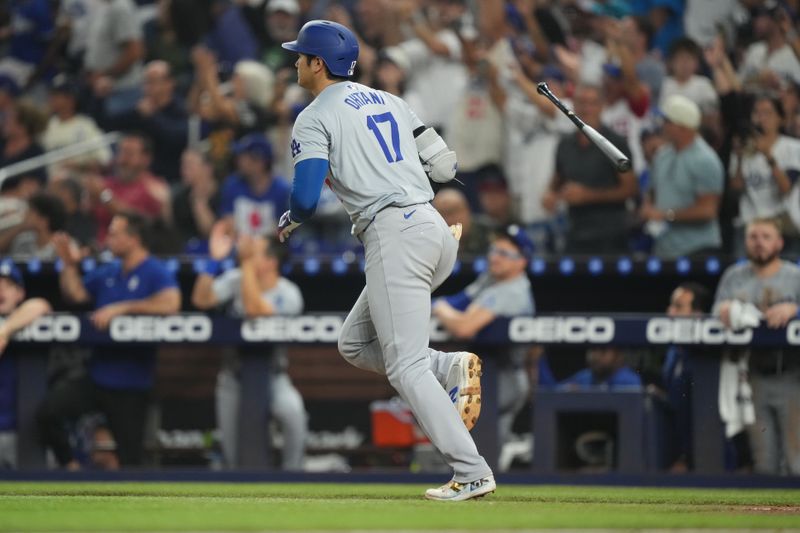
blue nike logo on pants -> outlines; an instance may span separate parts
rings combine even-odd
[[[408,213],[404,213],[404,215],[403,215],[406,220],[410,218],[416,211],[416,209]]]

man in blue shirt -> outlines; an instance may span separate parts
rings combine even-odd
[[[560,383],[559,388],[563,390],[572,390],[594,388],[600,388],[616,390],[622,389],[641,388],[642,384],[641,379],[638,374],[629,368],[625,363],[624,354],[616,347],[607,346],[590,349],[587,353],[587,368],[580,371]]]
[[[152,173],[172,183],[180,181],[180,162],[182,153],[186,147],[189,121],[185,103],[176,90],[176,82],[168,62],[161,60],[153,60],[145,65],[142,83],[142,95],[135,108],[125,113],[109,117],[101,124],[104,129],[111,130],[135,131],[143,133],[153,141]]]
[[[653,24],[654,33],[652,46],[660,52],[663,58],[668,55],[670,44],[683,34],[683,24],[684,4],[683,0],[632,0],[631,6],[633,13],[646,18]]]
[[[145,416],[151,390],[153,386],[156,357],[156,345],[117,346],[96,348],[89,363],[88,376],[60,383],[48,393],[38,414],[40,430],[45,444],[52,448],[59,464],[69,469],[81,467],[73,456],[64,427],[65,420],[74,419],[87,412],[100,411],[105,415],[115,440],[118,460],[122,466],[141,464]],[[89,318],[97,329],[106,329],[114,317],[133,314],[168,315],[180,311],[181,296],[174,276],[156,259],[150,256],[148,245],[148,223],[140,214],[128,213],[114,216],[109,227],[107,243],[110,250],[118,260],[101,266],[81,277],[78,266],[79,256],[66,235],[60,234],[54,238],[63,266],[59,280],[64,299],[75,304],[93,303],[96,308]]]
[[[685,472],[693,467],[692,444],[692,399],[693,379],[691,355],[686,346],[673,345],[668,349],[662,369],[663,395],[669,407],[669,414],[667,442],[670,456],[670,471],[674,473]],[[678,286],[672,293],[667,313],[671,317],[701,317],[710,310],[711,295],[708,289],[694,282],[687,282]]]
[[[8,347],[9,341],[13,334],[25,327],[41,316],[50,312],[51,308],[48,302],[40,298],[25,299],[25,288],[21,273],[11,260],[0,261],[0,316],[4,317],[0,326],[0,469],[16,467],[17,385],[17,376],[15,347]]]
[[[273,233],[276,229],[278,218],[288,207],[288,203],[291,187],[283,178],[271,175],[272,148],[268,140],[261,134],[254,133],[242,137],[234,146],[238,172],[229,175],[223,184],[220,211],[221,221],[226,227],[226,232],[262,236]]]
[[[258,43],[241,11],[239,5],[229,0],[216,0],[212,2],[211,11],[213,26],[203,39],[203,44],[213,51],[218,58],[224,69],[230,72],[238,61],[249,59],[256,60],[258,53]]]

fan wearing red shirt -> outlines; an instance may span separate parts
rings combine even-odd
[[[169,223],[171,215],[170,191],[163,179],[152,174],[149,169],[152,161],[152,143],[148,138],[140,134],[132,133],[124,136],[119,142],[113,165],[111,176],[104,178],[98,176],[89,180],[87,187],[90,192],[93,203],[93,212],[98,228],[98,242],[105,243],[107,229],[114,215],[126,212],[136,212],[153,221],[159,219]]]
[[[608,55],[612,62],[606,63],[603,67],[603,86],[606,104],[601,117],[602,123],[619,135],[626,139],[631,150],[634,173],[638,175],[644,168],[646,164],[641,146],[640,137],[642,122],[650,107],[651,99],[649,88],[642,82],[637,73],[635,60],[630,49],[623,40],[623,23],[612,23],[607,26],[606,44]]]

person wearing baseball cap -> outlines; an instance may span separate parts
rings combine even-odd
[[[524,230],[518,224],[510,224],[496,231],[494,236],[494,240],[502,239],[506,239],[512,243],[517,249],[519,253],[527,262],[532,258],[535,250],[535,246],[532,240]],[[490,247],[490,256],[493,250]]]
[[[496,230],[488,250],[488,269],[462,292],[437,299],[433,302],[432,313],[450,334],[461,339],[472,339],[497,318],[520,316],[532,316],[536,308],[530,282],[526,274],[527,266],[534,252],[534,243],[520,226],[513,224]],[[500,445],[509,440],[514,419],[524,405],[528,396],[530,385],[524,369],[525,348],[511,347],[506,351],[498,351],[496,359],[498,363],[499,407],[498,436]],[[456,384],[448,379],[445,388],[452,398],[459,396],[452,391]]]
[[[7,259],[0,263],[0,279],[5,279],[10,281],[20,289],[23,291],[25,287],[22,275],[19,269],[12,261]],[[7,294],[3,293],[0,293],[0,314],[2,314],[3,306],[7,298]]]
[[[90,116],[78,112],[78,103],[80,92],[80,88],[76,80],[70,78],[63,74],[59,74],[53,78],[49,86],[49,95],[48,102],[51,115],[41,139],[42,146],[48,151],[54,150],[80,142],[102,137],[104,133]],[[50,175],[61,174],[71,168],[91,169],[95,170],[107,164],[111,159],[111,150],[107,147],[103,147],[71,158],[49,167]]]
[[[17,266],[8,258],[0,262],[0,316],[5,317],[0,327],[0,470],[16,466],[17,389],[16,348],[7,344],[14,334],[45,314],[51,312],[51,306],[46,300],[39,298],[25,300],[25,288],[22,274]]]
[[[244,136],[233,144],[232,150],[236,158],[237,172],[228,176],[222,186],[220,213],[222,219],[217,223],[224,225],[226,233],[236,232],[252,235],[264,235],[275,230],[279,216],[288,206],[288,201],[291,190],[290,185],[282,177],[273,175],[271,171],[273,156],[272,146],[265,136],[259,133],[253,133]]]
[[[721,247],[721,236],[717,216],[723,188],[723,167],[719,157],[698,133],[701,121],[701,110],[693,101],[682,95],[675,94],[667,97],[661,110],[664,121],[663,134],[667,142],[655,155],[651,171],[652,189],[641,210],[641,218],[646,221],[655,239],[654,253],[660,257],[673,258],[715,251]]]
[[[301,26],[302,17],[300,3],[296,0],[269,0],[266,4],[264,11],[264,27],[266,31],[266,42],[262,50],[262,62],[274,72],[293,65],[296,57],[291,52],[282,48],[282,42],[294,40]]]
[[[482,212],[476,217],[488,226],[494,228],[512,223],[515,215],[512,204],[512,200],[505,174],[500,166],[495,164],[490,164],[483,167],[476,172],[478,193],[478,199]]]
[[[242,154],[249,154],[269,164],[272,160],[272,146],[263,134],[254,133],[245,136],[233,144],[233,153],[238,156]]]

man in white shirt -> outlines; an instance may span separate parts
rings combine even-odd
[[[467,10],[463,1],[449,2],[448,9],[440,10],[438,3],[428,0],[423,3],[422,9],[400,9],[400,15],[415,33],[412,38],[385,50],[386,54],[391,58],[402,58],[401,62],[410,65],[405,73],[407,77],[407,88],[403,97],[415,111],[422,121],[440,131],[449,121],[459,96],[467,86],[467,70],[461,61],[462,55],[461,41],[457,33],[449,27]],[[400,4],[414,8],[413,4]],[[448,137],[444,132],[443,136],[447,141]]]
[[[41,142],[44,148],[49,151],[72,145],[76,143],[101,138],[104,134],[92,118],[77,112],[77,102],[79,86],[62,74],[54,78],[50,88],[49,105],[52,115],[49,120],[46,129],[41,138]],[[98,170],[109,163],[111,156],[110,148],[104,146],[50,166],[48,170],[51,178],[71,169],[88,170]]]
[[[700,65],[701,51],[697,43],[687,37],[675,41],[670,48],[669,64],[670,74],[665,80],[661,92],[659,107],[663,107],[669,96],[676,94],[680,94],[690,99],[705,113],[718,108],[719,97],[709,78],[696,74]]]
[[[747,49],[741,66],[739,70],[739,76],[745,85],[768,86],[774,85],[780,80],[774,78],[784,78],[792,80],[796,83],[800,83],[800,61],[787,41],[778,21],[781,9],[776,2],[769,2],[760,8],[754,20],[755,33],[760,40],[750,45]]]

